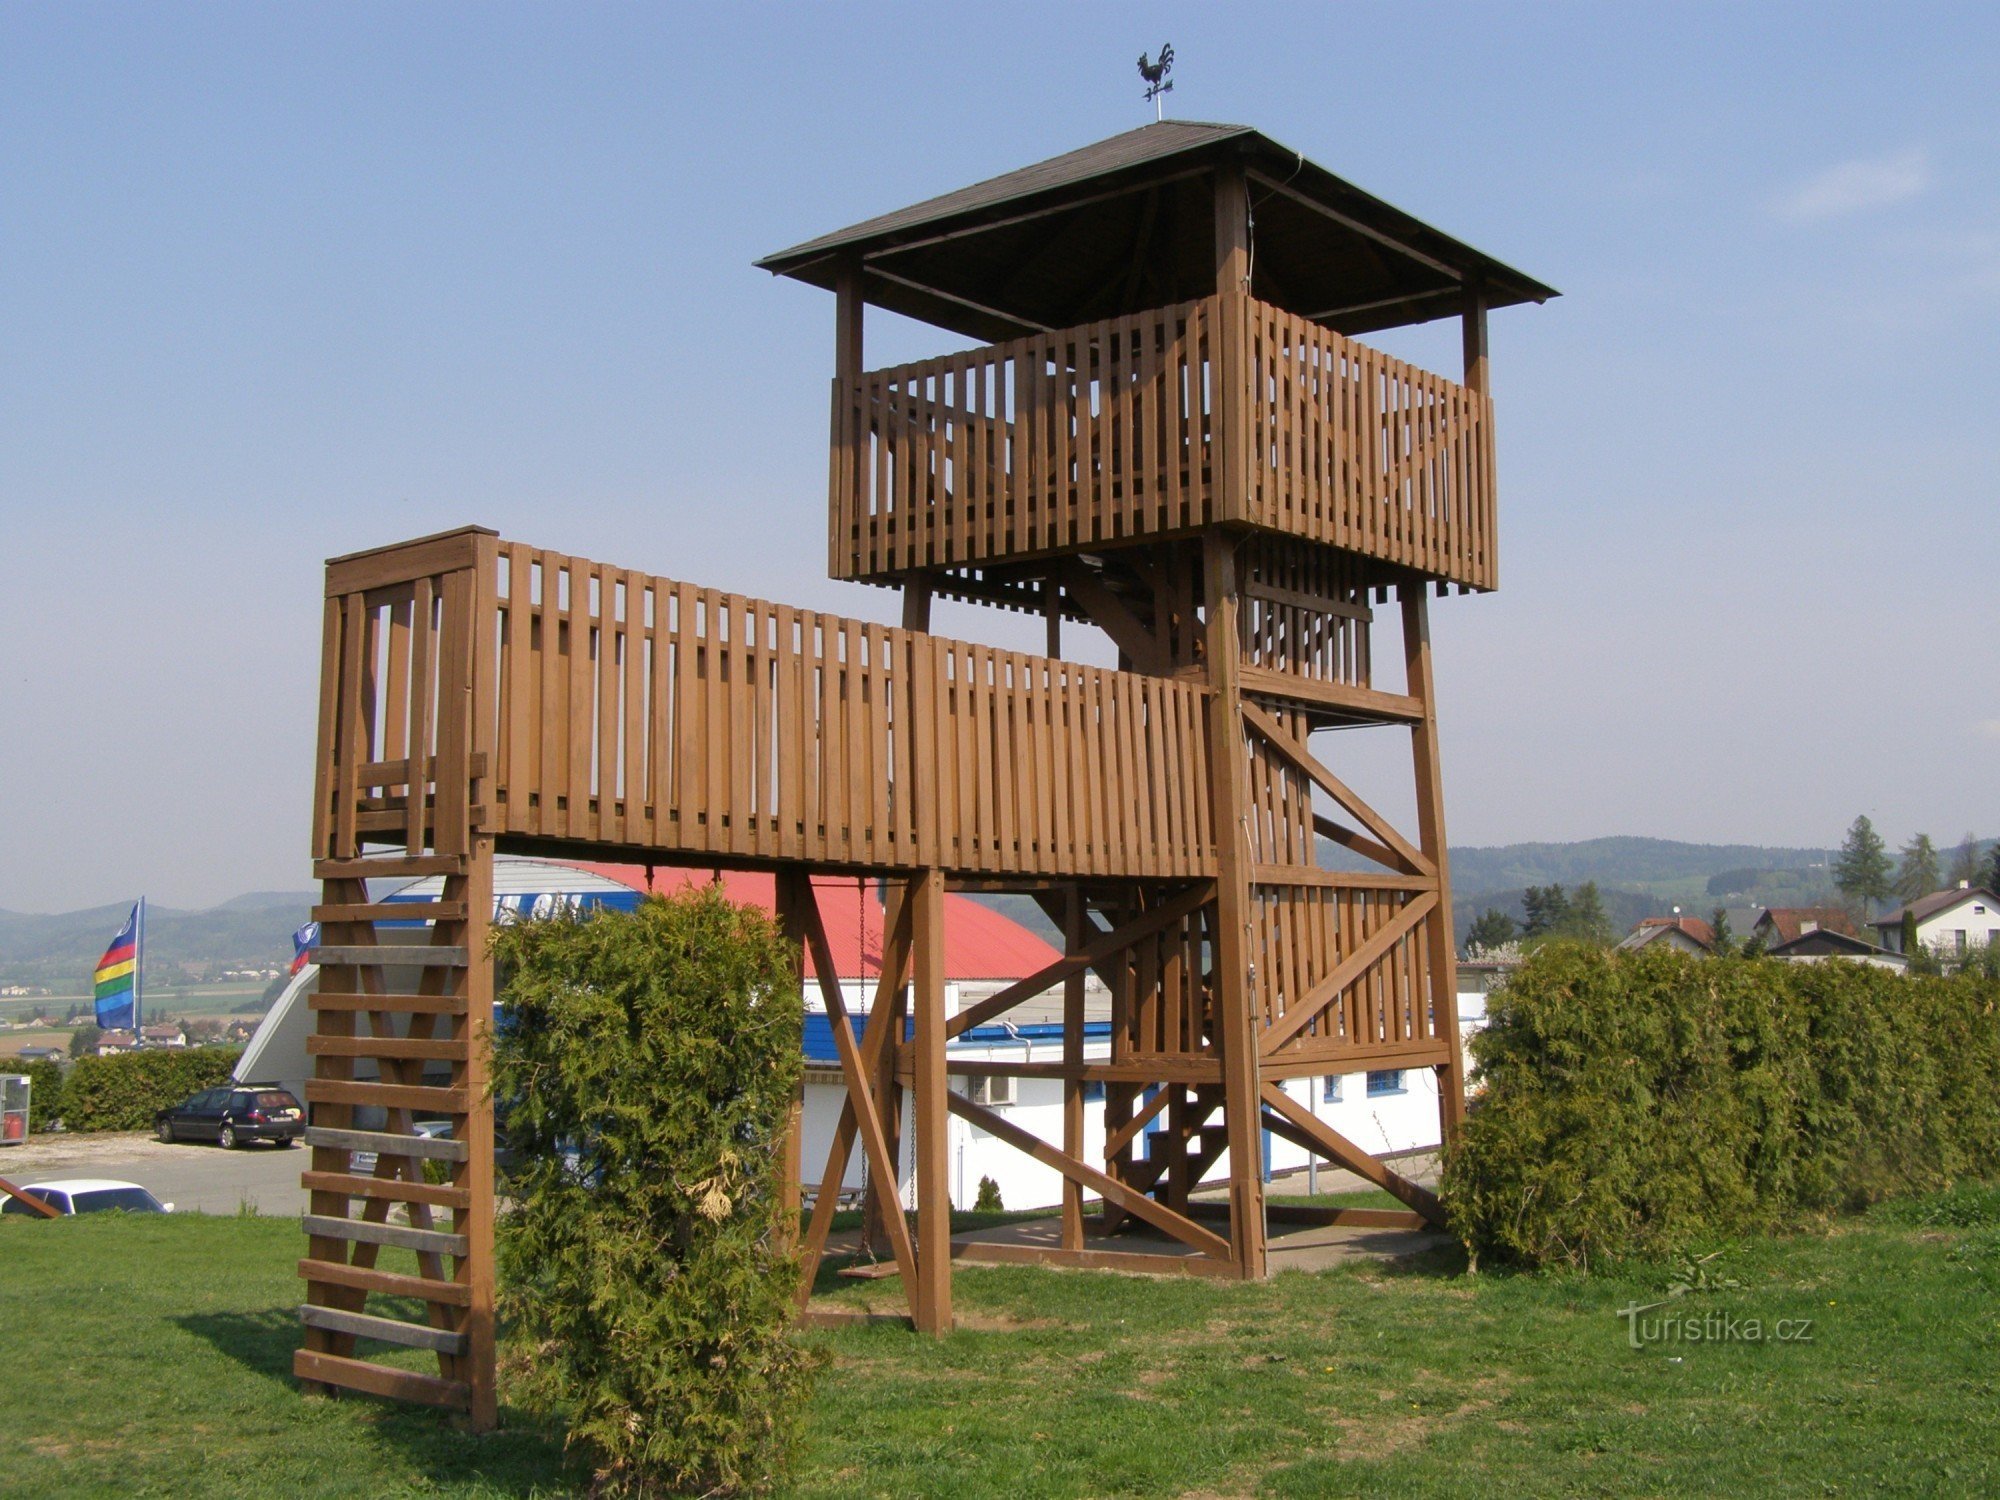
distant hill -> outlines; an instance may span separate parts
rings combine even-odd
[[[1460,938],[1477,915],[1491,906],[1520,921],[1525,887],[1559,884],[1571,890],[1588,880],[1597,882],[1613,929],[1621,934],[1647,915],[1667,915],[1677,903],[1688,913],[1706,917],[1715,906],[1813,905],[1832,897],[1827,870],[1835,851],[1815,848],[1699,844],[1630,836],[1615,836],[1570,843],[1525,843],[1491,847],[1454,847],[1450,851],[1456,929]],[[1011,895],[974,896],[1060,946],[1058,932],[1028,897]],[[1322,839],[1319,860],[1330,869],[1365,869],[1369,863]]]
[[[148,904],[146,954],[148,976],[156,981],[210,978],[224,970],[288,964],[292,955],[291,934],[307,920],[313,895],[270,893],[233,900],[206,911],[192,912]],[[91,967],[127,917],[129,904],[116,904],[61,914],[0,913],[0,984],[21,984],[75,993],[88,986]]]
[[[309,907],[319,900],[318,892],[308,890],[283,892],[254,892],[233,897],[213,910],[259,910],[275,906],[288,908]]]

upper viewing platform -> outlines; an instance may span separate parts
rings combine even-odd
[[[889,583],[915,572],[977,570],[991,582],[1063,553],[1098,551],[1234,522],[1387,563],[1387,577],[1422,576],[1487,590],[1497,585],[1491,404],[1486,392],[1485,312],[1557,293],[1366,193],[1247,127],[1164,121],[808,242],[758,263],[839,294],[830,496],[830,568],[834,576]],[[869,303],[992,343],[981,349],[871,372],[862,364],[862,307]],[[1352,335],[1450,316],[1465,320],[1466,372],[1457,383],[1372,350]]]

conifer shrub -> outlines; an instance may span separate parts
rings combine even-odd
[[[1847,961],[1800,965],[1756,958],[1699,958],[1654,948],[1622,955],[1555,943],[1534,954],[1488,1005],[1488,1025],[1470,1044],[1482,1094],[1444,1165],[1443,1194],[1451,1224],[1476,1259],[1568,1267],[1674,1251],[1727,1235],[1771,1230],[1896,1194],[1939,1190],[1963,1179],[2000,1179],[2000,984],[1974,975],[1920,978]]]
[[[997,1213],[1005,1211],[1000,1186],[992,1177],[981,1175],[972,1211],[980,1213]]]
[[[782,1475],[817,1360],[791,1333],[796,1266],[782,1201],[780,1136],[802,1068],[800,983],[773,922],[707,888],[665,900],[649,897],[635,912],[569,916],[499,928],[494,940],[505,1008],[494,1046],[493,1090],[511,1163],[498,1235],[502,1307],[524,1349],[518,1394],[563,1418],[571,1441],[592,1459],[599,1494],[727,1494],[763,1492]]]

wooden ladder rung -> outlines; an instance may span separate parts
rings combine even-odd
[[[455,1139],[420,1136],[395,1132],[382,1132],[309,1126],[304,1134],[308,1147],[373,1152],[380,1156],[410,1157],[462,1162],[470,1158],[468,1143]]]
[[[468,1241],[467,1236],[440,1231],[417,1229],[330,1216],[307,1214],[302,1217],[302,1226],[307,1236],[360,1242],[412,1250],[420,1253],[447,1254],[460,1257],[467,1255]]]
[[[316,950],[314,961],[323,969],[329,967],[467,967],[470,952],[465,946],[402,944],[325,945]]]
[[[452,1355],[464,1354],[468,1342],[465,1334],[373,1315],[350,1312],[308,1303],[299,1305],[300,1321],[307,1327]]]
[[[471,1390],[466,1383],[391,1368],[366,1361],[299,1349],[294,1356],[295,1378],[384,1397],[460,1411],[470,1408]]]
[[[313,1035],[306,1037],[306,1052],[311,1055],[390,1059],[463,1062],[469,1055],[468,1043],[464,1040],[377,1036]]]
[[[313,920],[326,924],[354,922],[402,922],[461,921],[467,917],[466,903],[423,900],[408,900],[360,904],[323,904],[312,907]]]
[[[309,1191],[339,1193],[347,1196],[458,1209],[470,1207],[471,1195],[469,1189],[446,1185],[353,1174],[309,1170],[301,1174],[301,1186]]]
[[[425,1111],[435,1115],[464,1114],[469,1103],[466,1089],[319,1079],[306,1081],[306,1101],[310,1104],[378,1105],[387,1108],[402,1108]]]
[[[318,991],[308,997],[309,1010],[317,1011],[373,1012],[432,1015],[461,1015],[467,1012],[467,999],[461,995],[428,995],[401,993],[360,994]]]
[[[471,1291],[468,1285],[350,1265],[340,1262],[303,1258],[297,1263],[300,1276],[311,1283],[414,1298],[437,1304],[462,1307],[471,1305]]]
[[[370,858],[314,860],[313,878],[323,881],[333,880],[462,875],[468,865],[465,857],[446,855],[402,855]]]

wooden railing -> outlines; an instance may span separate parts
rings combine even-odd
[[[1202,689],[1189,683],[1111,671],[826,615],[640,574],[467,531],[335,563],[330,569],[321,774],[315,847],[331,852],[343,827],[379,841],[422,847],[433,819],[435,777],[452,774],[434,726],[462,721],[444,712],[437,685],[469,698],[470,742],[456,746],[477,828],[516,848],[588,846],[670,858],[805,862],[820,866],[1172,878],[1214,873]]]
[[[1264,303],[1246,299],[1250,403],[1249,518],[1261,525],[1481,589],[1497,587],[1491,405],[1485,396]]]
[[[916,569],[971,566],[1178,532],[1218,521],[1244,521],[1478,588],[1496,586],[1490,401],[1483,396],[1253,299],[1218,297],[868,373],[853,387],[834,382],[829,563],[835,577],[883,579]]]

